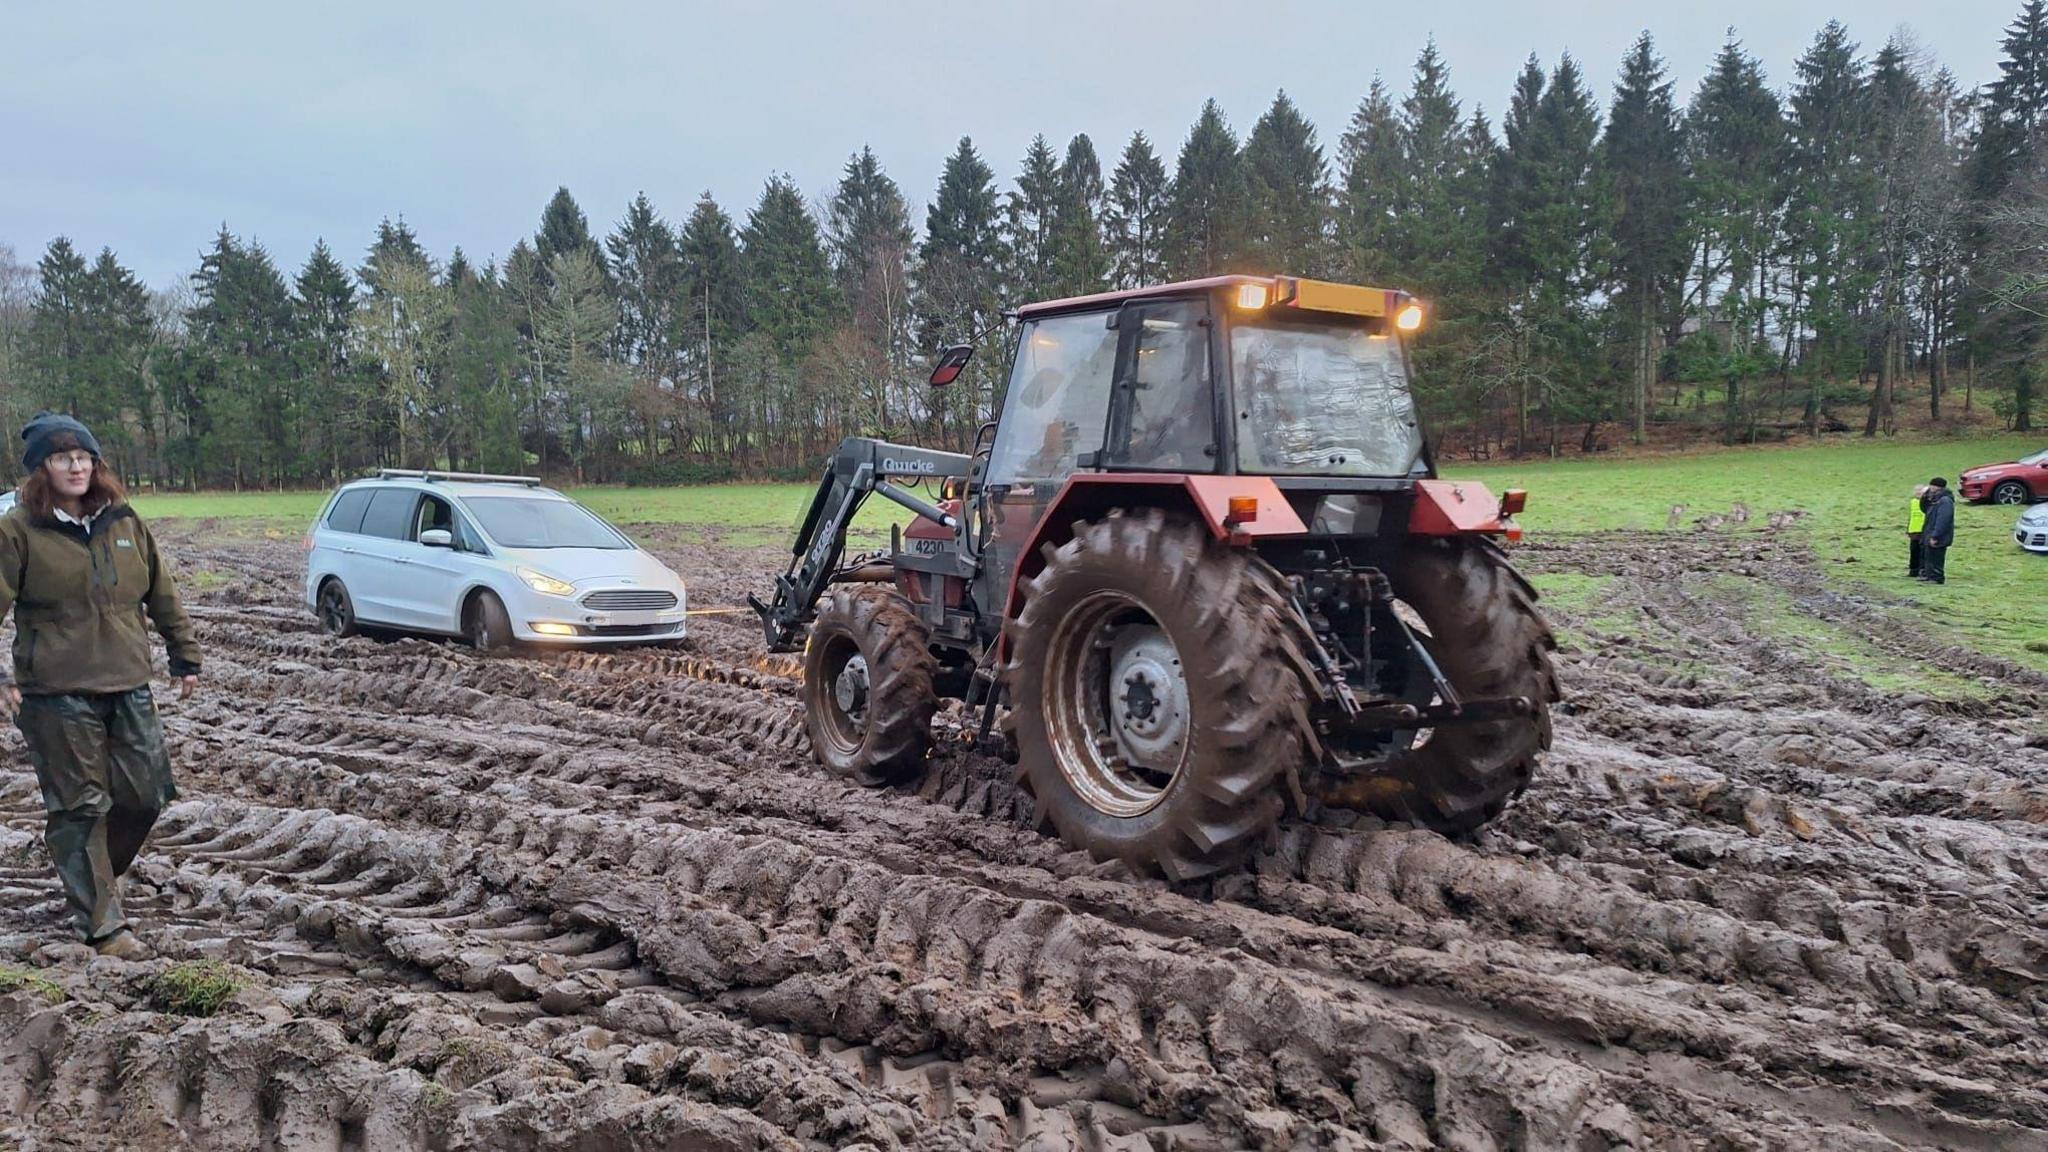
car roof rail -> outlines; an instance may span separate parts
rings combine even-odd
[[[414,470],[385,468],[379,470],[378,479],[416,479],[431,483],[439,481],[516,484],[534,488],[540,487],[543,482],[541,478],[528,476],[476,473],[430,470]]]

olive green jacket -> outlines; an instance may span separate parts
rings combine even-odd
[[[24,694],[39,695],[122,692],[148,685],[153,670],[147,627],[152,621],[166,642],[172,675],[197,675],[201,659],[191,623],[180,602],[173,578],[149,530],[127,505],[109,506],[92,520],[90,530],[59,521],[33,521],[19,505],[0,518],[0,619],[14,612],[13,680]]]

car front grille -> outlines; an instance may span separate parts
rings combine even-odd
[[[595,637],[648,637],[674,634],[681,626],[678,622],[648,625],[617,625],[583,626],[579,627],[579,634]]]
[[[674,608],[678,602],[676,595],[666,590],[602,590],[589,593],[579,602],[588,609],[603,611],[656,611]]]
[[[2038,547],[2048,547],[2048,532],[2037,532],[2032,534],[2030,539],[2026,531],[2017,531],[2014,538],[2023,545]]]

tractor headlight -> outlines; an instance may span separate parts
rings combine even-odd
[[[532,589],[542,593],[564,597],[568,597],[574,594],[574,586],[531,569],[522,567],[516,570],[521,579]]]

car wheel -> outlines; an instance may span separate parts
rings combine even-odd
[[[478,593],[471,601],[465,622],[464,634],[472,646],[480,652],[491,653],[503,652],[511,647],[514,638],[510,618],[501,600],[492,592],[487,590]]]
[[[1994,504],[2005,505],[2015,505],[2027,503],[2030,497],[2030,493],[2026,485],[2018,480],[2006,480],[1995,486],[1991,495],[1991,500]]]
[[[348,592],[339,579],[330,579],[320,586],[316,601],[315,613],[322,631],[335,638],[344,638],[357,634],[358,624]]]

